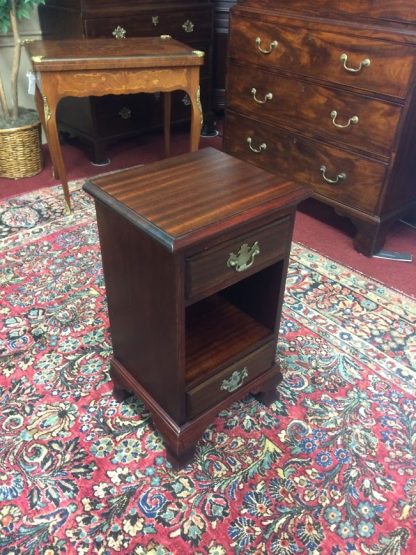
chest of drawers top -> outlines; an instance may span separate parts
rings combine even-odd
[[[118,11],[122,9],[130,10],[148,8],[154,7],[158,5],[165,5],[178,8],[187,4],[196,4],[211,3],[211,0],[163,0],[151,1],[147,0],[143,1],[137,0],[124,0],[121,2],[118,0],[46,0],[45,4],[59,4],[59,7],[64,8],[82,10],[86,11],[93,10],[105,10],[114,9]]]
[[[56,5],[63,9],[74,10],[92,15],[96,14],[100,15],[104,13],[111,15],[112,12],[118,14],[123,11],[131,13],[136,11],[139,12],[145,9],[157,9],[159,6],[178,10],[185,9],[190,5],[194,6],[212,4],[210,0],[183,0],[185,1],[173,0],[141,1],[133,0],[124,0],[121,2],[118,0],[46,0],[46,5]]]
[[[183,1],[162,0],[155,2],[146,2],[106,0],[46,0],[45,5],[41,5],[39,9],[40,21],[44,38],[72,37],[75,35],[90,38],[108,37],[117,39],[138,36],[153,36],[168,35],[187,44],[191,43],[204,51],[209,50],[212,33],[213,6],[211,2],[203,0]]]

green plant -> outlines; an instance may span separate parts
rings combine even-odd
[[[22,18],[28,18],[32,15],[34,7],[44,4],[45,0],[0,0],[0,33],[8,33],[11,28],[13,39],[13,58],[9,81],[10,85],[10,104],[7,100],[5,86],[6,80],[0,74],[0,118],[7,124],[13,124],[19,118],[18,91],[18,77],[20,68],[22,43],[21,41],[18,23]]]

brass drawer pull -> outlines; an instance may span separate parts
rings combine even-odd
[[[182,28],[188,33],[192,33],[194,30],[194,25],[191,20],[187,20],[183,23]]]
[[[244,380],[248,377],[248,373],[247,368],[243,368],[242,370],[238,370],[234,371],[228,379],[224,379],[221,384],[220,389],[228,392],[232,392],[238,389],[243,384]]]
[[[233,253],[231,252],[227,261],[227,268],[234,268],[237,272],[241,272],[246,270],[252,266],[254,262],[254,258],[260,253],[260,248],[257,240],[251,247],[245,242],[240,248],[238,254]]]
[[[120,119],[126,120],[130,119],[132,115],[132,113],[131,109],[125,106],[124,106],[119,110],[118,115],[122,118]]]
[[[344,69],[347,71],[351,72],[356,73],[360,72],[363,68],[370,66],[371,61],[369,58],[365,58],[359,65],[358,68],[354,68],[346,66],[348,59],[348,54],[344,53],[340,55],[340,60],[343,64]]]
[[[247,141],[249,147],[252,151],[256,153],[260,153],[262,151],[267,149],[267,144],[265,143],[261,143],[258,148],[252,146],[252,138],[248,136]]]
[[[337,111],[333,110],[330,115],[332,120],[333,125],[338,128],[346,128],[353,124],[353,125],[358,124],[359,120],[359,117],[355,115],[349,118],[347,123],[345,124],[340,124],[336,123],[336,119],[338,115]]]
[[[266,93],[263,100],[257,98],[256,93],[257,95],[257,91],[256,88],[252,88],[251,90],[251,94],[253,98],[255,101],[256,102],[260,104],[265,104],[268,100],[272,100],[273,96],[274,95],[270,92]]]
[[[339,173],[334,180],[330,178],[325,175],[327,169],[325,165],[322,165],[320,169],[323,179],[327,182],[331,184],[336,184],[341,181],[345,180],[347,176],[345,172]]]
[[[152,16],[151,18],[153,26],[156,27],[159,23],[159,16],[155,15],[157,16]]]
[[[187,94],[185,94],[181,100],[184,105],[187,106],[191,105],[191,101],[189,95]]]
[[[256,43],[257,49],[263,54],[267,55],[271,53],[278,45],[278,41],[274,40],[275,41],[270,42],[269,48],[266,50],[261,47],[261,38],[259,37],[257,37],[255,41]]]
[[[120,26],[118,26],[113,30],[112,35],[117,39],[122,39],[126,38],[126,29]]]

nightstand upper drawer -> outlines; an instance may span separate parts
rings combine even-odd
[[[269,70],[278,69],[332,83],[344,85],[365,91],[372,91],[390,96],[404,98],[408,90],[411,79],[416,50],[415,46],[372,39],[349,34],[346,27],[342,33],[311,30],[305,27],[289,26],[282,25],[277,18],[265,17],[263,22],[240,18],[232,24],[232,39],[230,43],[230,57],[242,62],[264,66]]]
[[[224,132],[224,145],[225,151],[270,171],[278,169],[280,175],[290,176],[293,180],[311,186],[315,193],[337,203],[348,203],[348,206],[370,213],[377,209],[382,194],[387,165],[323,143],[265,124],[237,115],[230,111],[227,116]]]
[[[288,216],[272,223],[210,248],[191,257],[186,260],[186,298],[190,299],[205,293],[217,291],[234,283],[251,274],[284,257],[289,244],[291,232],[291,220]]]
[[[380,156],[389,157],[393,148],[393,144],[402,109],[399,105],[311,83],[307,81],[279,75],[254,67],[250,71],[237,64],[229,63],[227,92],[228,98],[228,108],[260,120],[279,123],[315,137],[320,136],[343,145],[348,145],[361,150],[366,153],[370,152]]]

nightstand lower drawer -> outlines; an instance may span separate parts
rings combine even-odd
[[[187,410],[188,418],[193,418],[224,399],[230,394],[244,386],[256,377],[270,368],[274,363],[276,346],[275,341],[271,341],[223,370],[216,375],[187,392]]]

